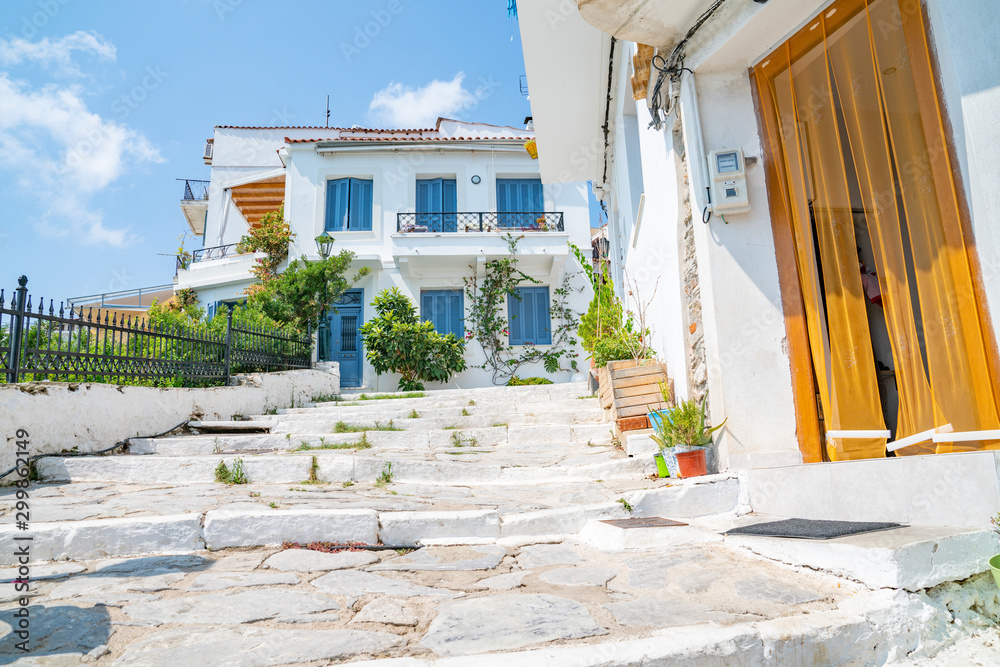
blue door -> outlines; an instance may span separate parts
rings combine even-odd
[[[330,314],[330,348],[333,360],[340,363],[341,386],[346,388],[360,387],[362,382],[362,369],[363,349],[360,332],[360,328],[363,323],[362,310],[362,292],[353,290],[341,296],[335,303],[336,312]]]
[[[427,227],[427,231],[436,232],[457,232],[457,189],[455,179],[438,179],[420,179],[416,181],[416,204],[417,224]]]
[[[540,179],[497,179],[497,200],[498,226],[502,229],[508,229],[529,230],[537,226],[538,219],[544,210],[544,190]]]

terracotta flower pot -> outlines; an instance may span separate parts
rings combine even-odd
[[[689,451],[676,453],[677,462],[681,478],[686,478],[707,475],[707,465],[705,451],[702,447]]]

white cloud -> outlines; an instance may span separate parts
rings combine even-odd
[[[422,87],[414,88],[395,82],[390,83],[387,87],[375,93],[369,106],[369,110],[377,123],[396,128],[422,128],[433,127],[438,117],[459,115],[463,110],[478,103],[477,96],[462,86],[465,74],[460,72],[450,81],[442,81],[434,80]]]
[[[36,90],[0,71],[0,167],[15,171],[24,190],[36,193],[43,207],[39,230],[48,235],[71,237],[84,244],[99,244],[123,247],[136,239],[128,229],[105,227],[101,212],[88,204],[89,196],[107,187],[124,174],[130,165],[164,161],[158,151],[143,134],[113,120],[106,119],[88,109],[77,86],[48,85]]]
[[[80,75],[80,71],[73,61],[73,50],[91,54],[101,59],[111,61],[116,59],[116,48],[111,42],[96,32],[78,31],[64,37],[52,39],[48,38],[35,42],[19,37],[13,36],[9,39],[0,39],[0,64],[7,66],[30,62],[36,62],[46,66],[53,66],[58,73],[66,75]]]

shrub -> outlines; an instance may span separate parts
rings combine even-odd
[[[545,385],[549,384],[553,384],[552,380],[540,377],[534,377],[520,378],[513,376],[507,381],[507,386]]]
[[[412,301],[395,287],[381,292],[372,302],[377,315],[362,326],[361,333],[367,353],[366,357],[378,374],[394,372],[402,376],[398,384],[399,391],[423,391],[425,381],[445,382],[454,374],[465,370],[465,342],[458,339],[451,333],[443,335],[435,331],[433,322],[419,322]]]

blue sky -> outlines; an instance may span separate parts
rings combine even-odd
[[[0,6],[0,190],[5,212],[0,227],[0,285],[10,290],[19,274],[28,274],[32,294],[56,299],[171,282],[178,238],[187,229],[178,205],[183,186],[175,178],[208,178],[209,168],[199,159],[214,125],[323,125],[327,93],[331,98],[331,125],[411,126],[432,123],[438,114],[498,124],[520,125],[530,109],[518,86],[524,68],[517,23],[509,21],[505,1],[338,0],[182,0],[147,2],[116,0],[5,0]],[[201,245],[198,238],[187,243],[189,249]]]

